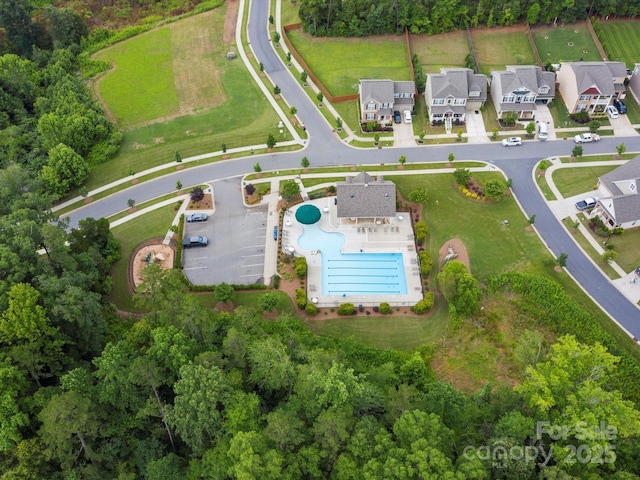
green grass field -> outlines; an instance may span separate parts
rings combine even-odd
[[[138,36],[95,54],[95,59],[109,61],[114,65],[114,69],[106,74],[98,83],[99,94],[120,126],[125,127],[176,114],[179,110],[179,103],[174,81],[170,32],[169,27],[163,27]]]
[[[183,158],[207,152],[220,150],[224,142],[228,149],[259,143],[267,139],[268,133],[277,134],[278,117],[270,107],[241,62],[229,62],[222,76],[222,82],[229,98],[228,102],[206,112],[189,116],[181,117],[162,123],[156,123],[133,130],[124,132],[123,142],[117,156],[109,161],[96,167],[91,171],[87,184],[89,190],[114,180],[127,176],[129,169],[138,172],[156,166],[174,162],[176,150],[180,152]]]
[[[634,64],[640,60],[638,53],[638,45],[640,45],[640,23],[634,20],[620,21],[610,20],[612,21],[601,21],[599,24],[601,28],[601,33],[599,39],[610,61],[621,61],[625,63],[628,68],[633,68]]]
[[[462,31],[455,31],[450,33],[435,35],[410,35],[409,38],[412,54],[417,54],[425,74],[430,73],[440,73],[441,67],[465,67],[465,57],[470,53],[466,32]]]
[[[553,63],[567,62],[583,60],[586,61],[603,61],[584,23],[575,24],[553,27],[541,26],[532,28],[533,37],[540,56],[543,62],[549,60]]]
[[[305,61],[332,95],[336,96],[354,94],[358,93],[359,80],[365,78],[382,79],[392,79],[398,81],[411,79],[407,47],[403,36],[384,36],[361,38],[315,38],[298,30],[289,32],[289,39]]]
[[[583,193],[587,193],[593,190],[597,183],[597,178],[609,172],[618,167],[618,165],[612,165],[610,166],[603,166],[599,167],[595,166],[586,168],[561,168],[554,171],[552,175],[553,181],[556,186],[565,198]]]
[[[482,73],[489,76],[492,71],[503,71],[507,65],[527,65],[536,64],[535,56],[531,49],[524,27],[517,26],[503,29],[499,28],[485,29],[472,29],[471,34],[476,54],[480,67]]]

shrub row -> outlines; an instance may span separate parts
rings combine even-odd
[[[423,314],[430,310],[434,306],[435,298],[433,292],[427,292],[422,300],[418,302],[412,307],[412,311],[417,314]]]
[[[295,290],[296,304],[300,309],[304,309],[307,305],[307,299],[306,292],[304,288],[298,288]]]
[[[298,278],[303,279],[307,273],[307,265],[306,258],[304,257],[297,257],[294,262],[294,268],[295,272],[298,277]]]
[[[426,239],[426,238],[428,234],[428,229],[426,224],[424,221],[420,221],[415,223],[415,229],[416,241],[418,245],[422,245]]]
[[[426,251],[420,251],[419,253],[420,271],[423,276],[428,276],[432,269],[433,264],[433,260],[430,254]]]

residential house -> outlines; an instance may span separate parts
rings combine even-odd
[[[536,65],[525,65],[521,66],[507,66],[505,71],[495,71],[491,73],[491,96],[499,120],[506,112],[516,112],[519,119],[534,119],[536,112],[536,104],[546,104],[555,97],[555,73],[546,71]]]
[[[640,96],[640,63],[636,63],[632,71],[631,70],[631,75],[627,75],[629,79],[629,83],[628,85],[629,89],[632,93],[636,100],[636,102],[639,102]]]
[[[640,187],[640,155],[622,165],[616,169],[600,177],[598,181],[598,189],[600,197],[592,213],[599,216],[605,225],[611,229],[620,227],[626,229],[640,226],[640,195],[638,191]]]
[[[382,124],[393,123],[393,112],[407,110],[413,111],[415,100],[415,85],[413,81],[402,81],[384,80],[366,79],[360,81],[359,88],[359,92],[361,116],[361,122],[364,123],[374,121]]]
[[[396,213],[396,187],[393,182],[384,180],[382,176],[374,178],[364,171],[355,176],[346,178],[345,182],[337,182],[336,186],[337,218],[342,219],[350,219],[350,221],[357,221],[361,219],[368,221],[394,217]]]
[[[429,114],[430,123],[451,120],[464,123],[467,110],[479,110],[487,99],[487,77],[482,74],[476,74],[469,68],[442,68],[440,74],[428,74],[425,89],[425,99]]]
[[[625,63],[621,62],[571,62],[561,64],[556,76],[559,83],[559,91],[567,108],[570,113],[586,112],[590,114],[603,114],[607,106],[611,104],[614,98],[623,99],[625,90],[624,81],[627,75]]]

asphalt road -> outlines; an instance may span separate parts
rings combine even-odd
[[[69,215],[72,226],[76,225],[79,219],[87,217],[107,217],[127,208],[127,200],[132,198],[138,203],[155,198],[175,190],[176,181],[180,180],[186,188],[209,181],[231,178],[252,172],[254,163],[259,162],[264,170],[276,170],[299,167],[301,158],[306,155],[313,166],[356,165],[370,165],[396,163],[400,155],[405,155],[408,163],[445,161],[452,152],[457,160],[477,160],[491,162],[504,171],[506,177],[513,180],[513,191],[526,216],[536,215],[535,227],[555,257],[563,252],[568,253],[567,270],[586,291],[613,318],[636,338],[640,338],[640,310],[621,294],[576,245],[556,219],[538,191],[532,176],[533,168],[539,160],[550,156],[569,155],[574,145],[571,139],[541,142],[528,140],[522,147],[504,148],[497,144],[450,144],[438,146],[418,146],[401,148],[357,149],[343,144],[285,66],[281,62],[271,46],[266,26],[268,17],[267,2],[251,2],[249,37],[254,54],[277,85],[290,105],[295,106],[311,137],[305,150],[291,153],[257,155],[206,165],[177,172],[137,185],[85,206]],[[628,137],[603,137],[600,142],[584,145],[584,154],[615,153],[617,145],[624,142],[629,152],[640,152],[640,136]]]

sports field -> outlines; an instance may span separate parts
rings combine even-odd
[[[532,28],[533,37],[540,56],[543,62],[549,60],[553,63],[569,62],[582,60],[587,61],[603,61],[588,30],[584,23],[577,24],[539,27]]]
[[[476,55],[482,73],[489,76],[492,71],[503,71],[507,65],[536,65],[535,57],[528,40],[525,27],[521,26],[514,26],[514,27],[474,29],[470,30]]]
[[[599,39],[610,61],[621,61],[625,63],[627,67],[633,69],[634,64],[640,61],[640,22],[636,21],[599,21]]]
[[[224,61],[225,47],[218,39],[224,21],[225,9],[219,8],[148,32],[96,53],[94,58],[111,62],[114,68],[98,81],[97,91],[108,110],[120,126],[126,128],[154,121],[163,120],[204,110],[226,101],[221,79],[219,62]]]
[[[440,73],[441,67],[464,67],[466,57],[470,52],[467,36],[464,31],[455,31],[450,33],[435,35],[410,35],[409,37],[412,54],[417,54],[421,65],[425,74],[430,73]]]
[[[315,38],[299,30],[289,31],[289,37],[295,48],[331,94],[335,96],[346,95],[358,93],[359,80],[365,78],[403,80],[411,80],[410,68],[407,47],[403,36],[396,36],[390,35],[361,38]]]

